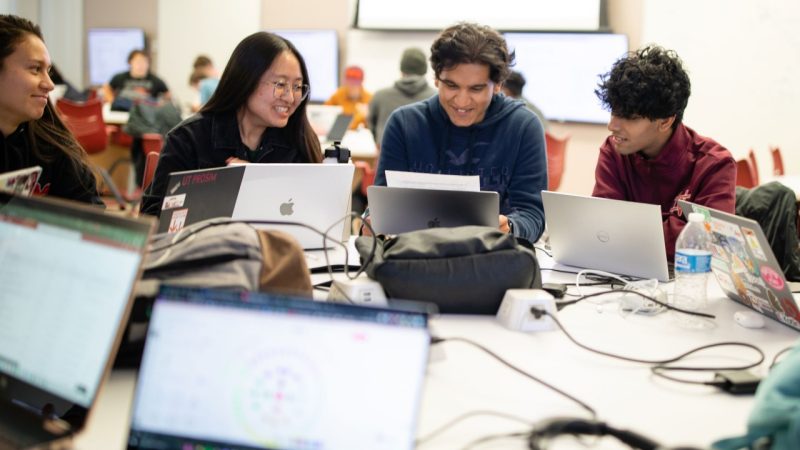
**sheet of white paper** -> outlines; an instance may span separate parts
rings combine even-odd
[[[385,173],[388,187],[398,187],[424,189],[454,190],[461,191],[480,191],[480,180],[478,175],[470,176],[435,174],[397,171],[393,171],[387,170]]]

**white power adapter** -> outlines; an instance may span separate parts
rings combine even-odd
[[[387,306],[387,302],[385,294],[380,284],[376,281],[366,277],[361,277],[354,279],[336,280],[333,282],[328,295],[328,301],[347,303],[351,303],[369,306]]]
[[[555,316],[557,310],[554,298],[550,293],[539,289],[508,289],[497,313],[497,319],[506,327],[513,330],[526,332],[531,331],[542,331],[555,329],[555,322],[547,315],[543,315],[538,318],[530,311],[533,306],[544,310]]]

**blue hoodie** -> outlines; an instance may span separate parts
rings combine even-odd
[[[518,100],[513,100],[502,95],[494,95],[482,121],[469,127],[458,127],[453,124],[440,104],[438,96],[399,108],[390,116],[384,132],[375,184],[386,185],[385,170],[462,175],[479,175],[481,190],[498,192],[500,199],[500,213],[507,216],[513,225],[515,235],[536,242],[544,231],[544,214],[540,191],[547,188],[547,165],[543,126],[538,118]]]

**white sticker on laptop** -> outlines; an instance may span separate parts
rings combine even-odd
[[[168,233],[174,233],[181,230],[184,227],[188,213],[188,209],[179,209],[173,211],[170,220],[168,231]]]
[[[184,193],[182,194],[174,195],[165,197],[162,206],[162,211],[177,208],[183,207],[185,202],[186,194]]]

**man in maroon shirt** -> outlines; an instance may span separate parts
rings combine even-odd
[[[604,75],[596,93],[611,114],[608,129],[612,132],[600,148],[593,196],[661,205],[665,242],[668,260],[673,262],[676,239],[687,221],[676,204],[678,200],[685,200],[734,214],[735,204],[735,161],[729,151],[713,140],[700,135],[681,122],[690,94],[690,81],[676,53],[657,46],[648,46],[617,61],[609,73]]]

